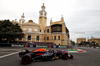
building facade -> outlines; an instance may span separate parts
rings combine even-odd
[[[86,38],[77,38],[77,43],[80,44],[80,43],[85,41],[86,43]]]
[[[92,42],[96,42],[100,47],[100,38],[92,38],[88,40],[90,43]]]
[[[53,22],[51,18],[50,22],[50,26],[47,26],[47,11],[46,13],[44,3],[41,7],[41,10],[39,12],[39,21],[37,25],[34,21],[33,23],[33,20],[29,20],[28,22],[25,22],[25,17],[23,12],[23,16],[22,14],[21,18],[19,21],[20,22],[15,21],[11,21],[14,23],[18,23],[21,27],[21,29],[22,29],[24,34],[25,34],[24,38],[18,38],[17,41],[30,42],[52,42],[53,44],[60,45],[71,45],[69,38],[69,31],[65,24],[64,19],[65,18],[61,17],[61,20],[56,22]]]

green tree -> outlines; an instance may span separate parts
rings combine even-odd
[[[72,41],[71,39],[71,44],[74,46],[75,45],[75,41]]]
[[[3,20],[5,21],[0,21],[0,39],[2,42],[2,38],[6,38],[7,39],[7,43],[9,43],[9,41],[13,40],[14,42],[16,38],[20,38],[24,37],[24,33],[23,35],[22,30],[18,24],[14,24],[8,20]]]
[[[72,40],[72,44],[75,45],[75,42],[73,41]]]
[[[81,44],[82,45],[86,45],[86,41],[81,41],[80,45]]]

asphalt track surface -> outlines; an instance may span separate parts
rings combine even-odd
[[[41,62],[42,61],[32,62],[29,64],[25,65],[21,64],[21,61],[19,60],[21,60],[18,55],[18,52],[22,49],[26,49],[24,48],[20,48],[12,47],[13,48],[8,47],[4,48],[6,47],[0,47],[0,66],[100,66],[100,49],[92,48],[80,48],[78,49],[82,49],[86,51],[87,52],[81,53],[69,53],[72,54],[74,57],[74,59],[63,60],[61,59],[56,60],[52,61],[43,61]],[[31,50],[36,49],[36,48],[25,48],[27,49]],[[54,50],[59,50],[56,48],[54,48]],[[63,50],[62,48],[61,50]]]

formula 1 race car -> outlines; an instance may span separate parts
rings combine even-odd
[[[41,48],[39,49],[35,49],[37,50],[30,51],[26,49],[23,51],[23,49],[20,53],[19,51],[19,57],[21,57],[21,62],[24,64],[28,64],[32,62],[33,61],[38,60],[42,61],[51,60],[55,60],[61,58],[65,60],[69,58],[69,59],[73,59],[73,55],[69,55],[66,51],[67,50],[58,50],[56,51],[52,50],[48,50],[45,48]]]

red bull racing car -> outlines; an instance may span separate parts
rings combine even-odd
[[[23,49],[20,53],[19,51],[19,57],[21,57],[21,62],[24,64],[28,64],[32,62],[33,61],[39,60],[42,61],[51,60],[55,60],[60,58],[65,60],[68,59],[73,59],[73,55],[69,55],[69,53],[65,50],[58,50],[56,51],[52,50],[48,50],[45,48],[40,48],[42,49],[38,49],[36,50],[30,51],[26,49],[23,51]]]

